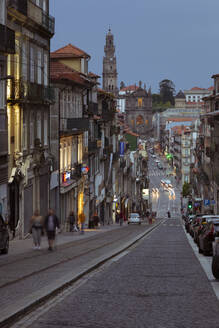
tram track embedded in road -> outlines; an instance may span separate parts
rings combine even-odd
[[[55,297],[56,297],[66,289],[73,285],[81,279],[85,277],[90,273],[96,270],[108,262],[117,257],[124,252],[132,248],[136,244],[138,243],[146,237],[153,231],[159,227],[165,220],[161,219],[158,223],[154,225],[142,233],[138,235],[120,249],[115,250],[112,254],[101,260],[94,265],[86,269],[75,277],[74,277],[69,281],[64,283],[63,285],[59,286],[55,289],[49,294],[32,303],[32,304],[28,306],[23,309],[18,311],[2,321],[0,321],[0,327],[8,328],[15,324],[16,320],[20,320],[30,313],[34,311],[41,306],[45,304]],[[121,236],[112,242],[108,242],[99,246],[94,249],[87,251],[86,254],[88,254],[101,248],[117,242],[121,240]],[[71,261],[77,257],[85,255],[84,253],[65,261],[64,262]],[[46,270],[43,269],[33,273],[29,276],[33,276],[33,274],[36,274]],[[62,261],[57,264],[52,266],[56,266],[64,263]],[[132,233],[131,232],[125,236],[127,237]],[[21,280],[25,280],[24,276]],[[47,268],[48,270],[51,266]]]

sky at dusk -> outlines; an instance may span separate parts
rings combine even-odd
[[[140,80],[146,83],[147,87],[152,86],[152,91],[157,93],[159,82],[166,77],[174,82],[177,90],[182,89],[188,89],[194,86],[205,87],[212,85],[211,75],[219,72],[219,23],[218,19],[219,5],[218,0],[116,0],[50,0],[50,12],[56,19],[55,35],[52,40],[51,45],[52,51],[70,43],[82,49],[91,55],[91,59],[89,63],[89,70],[102,75],[102,61],[104,53],[105,36],[110,25],[115,40],[117,61],[118,78],[119,82],[123,80],[127,85],[136,83]]]

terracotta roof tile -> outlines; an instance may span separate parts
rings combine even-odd
[[[95,74],[96,73],[90,72],[88,74],[89,77],[98,78],[100,78],[100,76]]]
[[[90,55],[89,55],[85,52],[82,50],[71,44],[69,44],[51,53],[51,58],[60,58],[82,57],[90,58]]]
[[[87,85],[91,83],[91,81],[82,74],[79,74],[81,73],[75,71],[67,66],[63,64],[58,61],[53,61],[52,59],[50,66],[50,76],[52,80],[52,81],[57,80],[68,80],[76,83],[82,85]]]
[[[189,89],[194,91],[197,90],[205,90],[202,88],[196,87],[192,87],[194,88]]]
[[[134,91],[138,89],[139,88],[135,85],[132,85],[125,87],[120,90],[121,91]]]

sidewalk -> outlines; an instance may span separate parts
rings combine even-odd
[[[115,230],[121,228],[119,224],[113,224],[111,225],[104,225],[97,229],[84,229],[85,233],[84,234],[80,234],[80,232],[62,232],[56,236],[56,242],[55,240],[56,246],[57,246],[65,244],[82,239],[84,239],[109,231]],[[16,239],[10,241],[8,254],[0,256],[0,260],[6,257],[10,259],[10,256],[18,255],[27,253],[28,252],[33,249],[33,242],[32,235],[30,235],[30,237],[26,239],[22,240]],[[47,249],[48,247],[48,243],[47,239],[46,234],[42,237],[41,248],[42,249]],[[126,224],[123,225],[126,226]]]

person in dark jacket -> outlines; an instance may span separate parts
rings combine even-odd
[[[52,209],[49,209],[48,215],[46,216],[44,224],[45,225],[45,229],[47,234],[49,247],[48,250],[51,251],[53,250],[53,247],[55,239],[56,232],[56,228],[60,229],[60,226],[59,221],[57,217]]]
[[[68,218],[70,226],[70,232],[74,231],[75,225],[76,224],[75,215],[73,211],[71,211],[69,215],[69,218]]]

